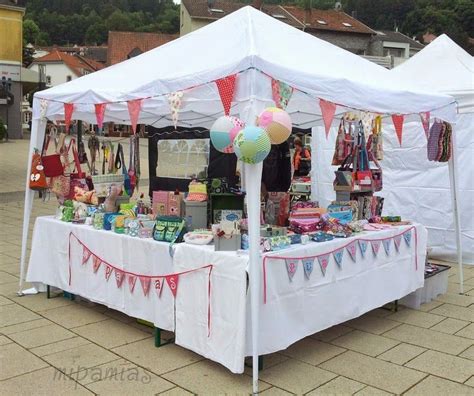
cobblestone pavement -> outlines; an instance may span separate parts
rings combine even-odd
[[[73,394],[157,394],[170,395],[249,394],[251,390],[251,371],[235,376],[221,366],[173,344],[154,348],[151,329],[120,313],[84,300],[69,301],[61,296],[47,300],[44,294],[17,297],[23,206],[22,199],[0,200],[0,342],[0,394],[20,395]],[[465,295],[458,295],[457,268],[450,269],[448,293],[416,310],[401,307],[397,313],[379,308],[358,318],[316,334],[298,342],[286,350],[265,357],[260,386],[263,395],[307,394],[312,395],[375,395],[396,394],[419,395],[474,395],[474,266],[465,266]],[[3,193],[13,192],[24,183],[24,169],[5,173],[5,165],[13,167],[27,157],[23,141],[0,145],[0,158]],[[53,201],[45,203],[36,199],[30,229],[36,216],[54,213],[56,205]],[[5,148],[15,148],[16,154],[9,152],[5,161]],[[22,181],[15,185],[14,177],[21,177]]]

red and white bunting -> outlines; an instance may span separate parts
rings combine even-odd
[[[152,280],[148,277],[144,276],[139,276],[140,281],[143,291],[144,295],[147,296],[149,292],[151,281]]]
[[[175,274],[174,275],[170,275],[165,277],[167,283],[174,297],[176,298],[177,291],[178,289],[179,275]]]
[[[164,279],[162,278],[156,278],[158,279],[154,279],[154,287],[156,292],[159,298],[160,296],[161,298],[161,294],[163,289],[164,284],[163,286]]]
[[[323,276],[325,276],[327,267],[328,267],[329,262],[330,254],[324,254],[326,255],[318,256],[318,260]]]
[[[101,259],[98,257],[94,255],[93,258],[93,269],[94,273],[98,273],[97,272],[100,267],[102,263]]]
[[[181,91],[177,91],[179,92],[175,92],[168,94],[168,101],[170,106],[172,122],[176,130],[177,126],[179,117],[179,112],[182,105],[183,92]]]
[[[112,273],[113,269],[113,267],[108,264],[106,264],[105,271],[105,279],[108,281]]]
[[[115,270],[115,275],[116,283],[118,288],[121,288],[123,282],[125,277],[125,273],[123,271],[116,269]]]
[[[127,102],[128,109],[132,128],[132,130],[134,134],[136,133],[136,129],[138,122],[141,109],[142,105],[142,99],[134,99],[136,100],[131,100]]]
[[[82,265],[85,265],[88,261],[92,254],[89,249],[87,249],[84,245],[83,247],[83,252],[82,261]]]
[[[99,103],[94,105],[95,107],[95,111],[97,123],[99,129],[102,129],[103,125],[103,122],[105,114],[106,106],[108,104],[104,103]]]
[[[336,109],[336,104],[330,102],[323,99],[319,99],[319,103],[325,127],[326,138],[328,138],[329,132],[335,115]]]
[[[40,118],[41,120],[45,120],[47,112],[48,107],[48,103],[50,103],[45,99],[40,99]]]
[[[65,121],[66,131],[69,132],[71,122],[74,109],[74,107],[75,107],[73,103],[64,103],[64,111]]]
[[[379,240],[372,240],[374,241],[370,241],[374,255],[377,256],[378,253],[381,245],[381,241]]]
[[[397,136],[400,146],[402,145],[403,124],[404,122],[404,115],[397,114],[393,114],[392,117],[392,121],[394,125]]]
[[[133,293],[135,286],[137,278],[137,276],[130,274],[127,275],[127,276],[130,292]]]
[[[229,115],[232,101],[234,96],[236,81],[237,76],[238,75],[234,74],[215,81],[216,83],[224,110],[225,115]]]
[[[421,121],[425,134],[426,138],[428,139],[429,132],[430,126],[430,112],[428,111],[426,112],[424,112],[420,113],[420,117]]]

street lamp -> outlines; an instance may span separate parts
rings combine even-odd
[[[7,79],[4,75],[1,80],[1,84],[3,96],[5,100],[4,103],[6,106],[6,126],[7,124],[6,133],[6,141],[8,141],[8,130],[10,122],[9,121],[9,106],[11,105],[12,99],[13,99],[11,94],[12,82],[11,78]]]

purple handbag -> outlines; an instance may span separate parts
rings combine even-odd
[[[444,127],[445,127],[443,123],[436,120],[431,127],[430,130],[427,145],[427,155],[429,161],[436,161],[438,157],[439,147],[439,139]]]

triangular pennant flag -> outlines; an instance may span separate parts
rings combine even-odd
[[[336,110],[336,104],[330,102],[323,99],[319,99],[319,103],[325,127],[326,138],[328,138],[329,133],[331,126]]]
[[[177,275],[170,275],[165,277],[167,283],[174,297],[176,298],[177,290],[178,289],[179,275],[175,274]]]
[[[84,246],[83,247],[83,252],[82,263],[83,265],[86,264],[89,259],[91,255],[91,251]]]
[[[393,238],[395,247],[396,247],[396,250],[399,251],[402,236],[400,235],[398,235]]]
[[[154,287],[156,292],[159,298],[160,296],[161,298],[161,293],[163,289],[163,278],[156,278],[158,279],[154,279]]]
[[[384,249],[387,255],[391,254],[390,253],[391,244],[392,238],[389,238],[382,240],[382,244],[383,242]]]
[[[115,277],[117,286],[119,289],[122,285],[123,281],[125,277],[125,273],[123,271],[116,269],[115,270]]]
[[[298,260],[290,258],[291,259],[285,259],[286,266],[288,274],[289,279],[291,282],[293,278],[295,273],[296,273]]]
[[[135,275],[130,274],[129,273],[127,277],[130,291],[132,293],[133,293],[135,286],[137,278]]]
[[[139,278],[143,291],[144,295],[147,296],[149,292],[151,281],[152,280],[148,277],[144,276],[139,276]]]
[[[97,272],[100,267],[102,263],[101,259],[99,257],[95,256],[93,256],[93,269],[94,273],[98,273]]]
[[[272,78],[271,82],[272,86],[272,96],[276,106],[277,107],[285,110],[291,98],[294,88],[287,84],[281,81]]]
[[[105,273],[105,277],[106,281],[108,281],[113,270],[113,267],[108,264],[106,264]]]
[[[404,239],[408,247],[409,246],[411,245],[411,239],[412,235],[411,230],[409,230],[404,233],[403,234]]]
[[[325,254],[327,255],[318,256],[318,260],[323,276],[325,276],[326,270],[329,263],[329,259],[330,255],[329,254]]]
[[[136,100],[131,100],[127,102],[128,109],[132,128],[133,133],[135,134],[136,132],[136,127],[138,122],[142,104],[142,99],[134,99]]]
[[[182,103],[183,92],[181,91],[177,91],[179,92],[175,92],[168,94],[168,100],[170,107],[173,124],[176,130],[177,126],[179,117],[179,111],[181,107]]]
[[[303,259],[302,262],[304,270],[304,273],[307,279],[309,280],[312,272],[313,271],[314,261],[316,259],[312,258],[306,258],[308,259]]]
[[[95,107],[95,111],[97,123],[99,129],[102,129],[103,125],[103,123],[106,107],[106,103],[99,103],[94,105]]]
[[[64,112],[65,120],[66,132],[69,132],[72,116],[74,109],[74,104],[72,103],[64,103]]]
[[[341,248],[333,252],[333,256],[339,268],[341,268],[342,264],[342,262],[344,250],[345,249]]]
[[[380,248],[381,242],[380,240],[373,240],[375,241],[370,241],[371,243],[372,249],[375,256],[377,256],[378,253]]]
[[[430,112],[428,111],[426,112],[424,112],[420,113],[421,122],[427,139],[428,139],[430,124]]]
[[[231,104],[233,99],[235,89],[236,79],[236,74],[234,74],[215,81],[216,83],[224,110],[225,115],[229,115],[230,113]]]
[[[359,245],[362,256],[363,257],[365,257],[365,254],[367,250],[368,242],[364,240],[359,240]]]
[[[402,145],[403,124],[404,122],[404,115],[397,114],[393,114],[392,117],[392,121],[394,125],[397,136],[400,146]]]
[[[46,118],[47,111],[48,107],[48,101],[45,99],[40,99],[40,119],[43,120]]]
[[[346,248],[349,253],[351,257],[354,262],[356,261],[356,241],[351,242]]]

